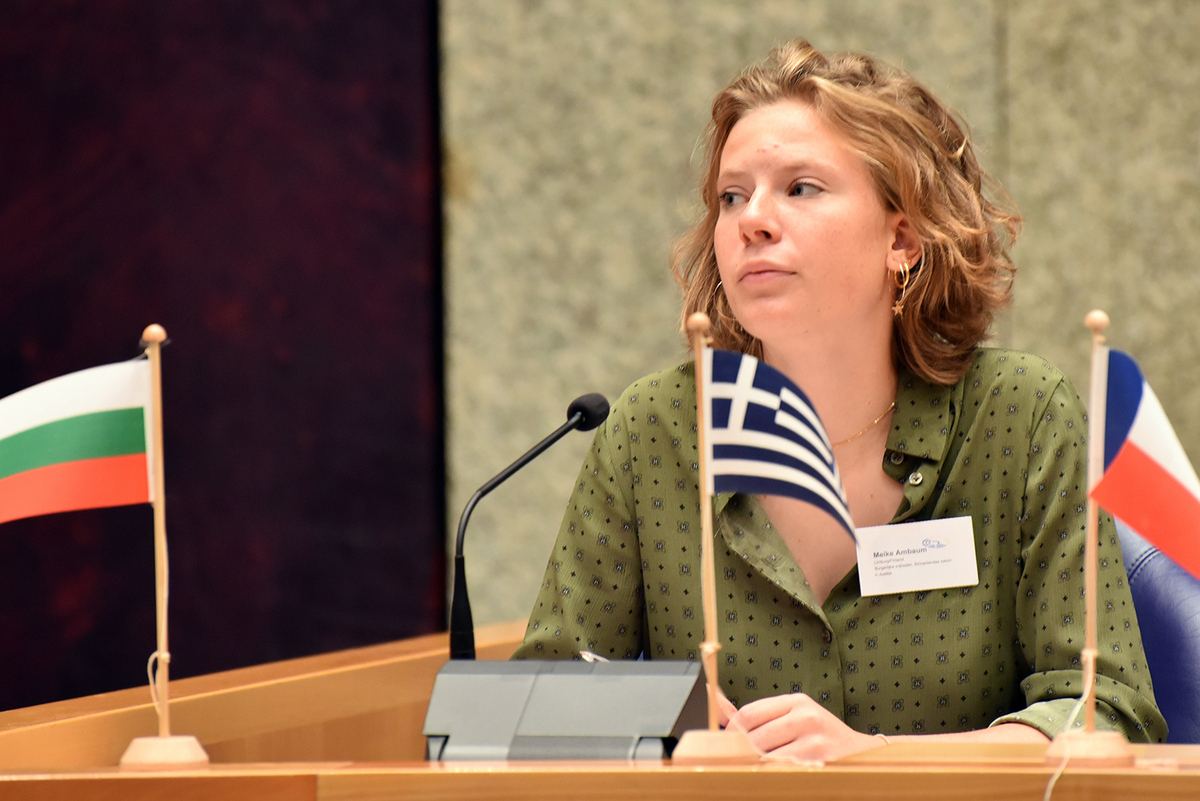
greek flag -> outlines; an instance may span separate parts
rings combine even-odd
[[[709,461],[709,496],[717,492],[739,492],[788,496],[815,505],[837,519],[853,538],[854,528],[828,436],[821,422],[802,390],[777,370],[748,355],[704,347],[704,361],[702,395],[706,403],[705,430]]]

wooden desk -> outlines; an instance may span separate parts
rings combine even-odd
[[[146,801],[162,799],[244,801],[334,801],[399,799],[560,801],[564,799],[661,799],[728,801],[732,799],[847,801],[869,798],[928,801],[969,798],[975,801],[1016,801],[1041,799],[1053,771],[1042,764],[1042,746],[983,746],[972,743],[938,747],[935,753],[921,745],[897,744],[870,752],[873,759],[856,758],[818,768],[768,762],[754,767],[689,768],[604,762],[429,764],[300,763],[265,765],[216,765],[208,770],[156,775],[125,774],[115,769],[0,774],[0,796],[7,801],[43,801],[54,798]],[[1177,746],[1140,747],[1142,758],[1156,761],[1135,769],[1067,771],[1056,784],[1052,798],[1058,801],[1113,798],[1123,801],[1200,798],[1200,748]]]
[[[903,742],[823,766],[767,762],[745,767],[677,767],[662,763],[597,762],[424,764],[421,729],[434,678],[447,656],[447,638],[444,634],[172,682],[172,720],[174,733],[197,735],[214,761],[209,769],[168,773],[122,772],[114,766],[130,740],[157,732],[147,687],[0,713],[0,800],[43,801],[50,799],[219,799],[233,801],[300,801],[366,799],[555,799],[802,799],[848,801],[862,798],[997,801],[1040,798],[1054,770],[1043,765],[1044,746],[963,744],[930,746]],[[1131,769],[1068,769],[1055,788],[1054,800],[1118,798],[1124,801],[1200,798],[1200,746],[1138,746],[1139,767]],[[481,658],[507,658],[524,630],[521,622],[481,628],[476,639]]]
[[[426,748],[421,730],[434,679],[448,656],[448,635],[436,634],[375,646],[262,665],[171,682],[171,733],[196,735],[214,763],[423,761]],[[148,686],[0,713],[0,771],[43,768],[55,770],[115,766],[133,737],[157,735],[157,722]],[[480,659],[507,659],[525,633],[523,621],[483,627],[477,632],[477,651]]]

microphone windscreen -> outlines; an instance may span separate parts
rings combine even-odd
[[[591,393],[579,397],[570,404],[567,413],[568,421],[578,413],[582,415],[580,422],[577,428],[581,431],[591,430],[599,426],[606,418],[609,412],[609,403],[601,394]]]

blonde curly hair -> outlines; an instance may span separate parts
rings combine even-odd
[[[921,244],[921,257],[914,266],[904,302],[905,313],[894,320],[893,351],[895,360],[932,384],[949,385],[964,376],[976,347],[985,339],[996,312],[1011,301],[1012,262],[1008,251],[1020,231],[1020,217],[1004,195],[1005,208],[984,196],[995,184],[978,163],[967,134],[952,112],[908,74],[861,54],[840,53],[827,57],[803,40],[795,40],[772,50],[765,60],[742,71],[714,100],[711,120],[704,137],[706,162],[699,189],[704,210],[693,226],[675,245],[670,270],[684,291],[683,320],[699,310],[711,317],[714,346],[762,356],[761,343],[739,326],[721,289],[714,248],[714,231],[720,208],[716,185],[722,151],[732,128],[748,111],[788,99],[808,103],[863,157],[885,207],[906,214]]]

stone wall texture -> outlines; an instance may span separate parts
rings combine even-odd
[[[687,358],[678,330],[679,296],[667,270],[669,248],[694,214],[695,147],[714,95],[736,71],[781,41],[802,35],[824,50],[866,50],[915,74],[969,121],[982,162],[1012,193],[1027,222],[1013,254],[1019,267],[1016,304],[996,325],[995,343],[1038,352],[1062,367],[1086,395],[1090,341],[1082,320],[1089,309],[1102,307],[1113,317],[1108,341],[1137,357],[1193,459],[1200,454],[1200,325],[1193,304],[1200,300],[1200,39],[1200,4],[1190,0],[965,0],[953,4],[938,0],[540,0],[446,0],[441,5],[446,244],[445,265],[448,499],[451,527],[477,487],[562,422],[572,398],[596,390],[612,398],[640,375]],[[590,434],[573,434],[478,504],[466,545],[476,622],[525,618],[531,606]]]

